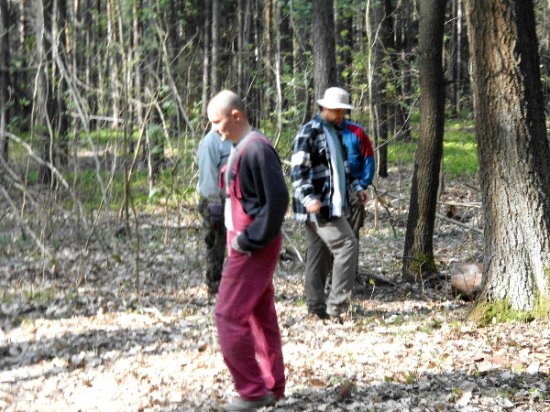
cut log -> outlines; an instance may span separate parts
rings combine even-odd
[[[451,271],[451,286],[453,293],[467,299],[473,299],[480,289],[483,270],[483,266],[481,263],[467,262],[461,262],[452,266]]]

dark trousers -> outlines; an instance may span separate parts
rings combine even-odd
[[[217,293],[222,273],[225,255],[226,243],[226,229],[224,223],[223,213],[215,213],[218,211],[209,207],[207,199],[201,198],[199,204],[199,211],[203,218],[203,225],[204,239],[206,246],[206,265],[205,280],[209,294],[213,294]]]

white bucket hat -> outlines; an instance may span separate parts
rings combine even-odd
[[[353,109],[353,106],[349,102],[349,95],[344,89],[337,87],[331,87],[326,90],[322,99],[317,100],[317,103],[321,106],[328,109]]]

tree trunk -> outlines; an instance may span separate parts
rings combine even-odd
[[[278,2],[277,8],[279,8],[280,22],[279,26],[280,44],[281,72],[285,74],[290,73],[294,66],[293,55],[293,34],[292,27],[290,23],[290,14],[285,14],[282,5]],[[289,105],[289,101],[292,101],[291,105],[297,105],[296,101],[291,99],[291,95],[288,90],[282,94],[282,110],[286,110]]]
[[[51,48],[47,38],[51,38],[52,34],[51,30],[52,20],[53,0],[41,0],[36,2],[35,13],[36,52],[37,70],[35,85],[34,116],[33,123],[33,134],[37,136],[40,143],[42,160],[52,165],[54,164],[54,145],[51,124],[50,114],[52,105],[52,95],[51,82],[47,75],[48,65],[51,61]],[[48,164],[45,163],[40,165],[38,175],[38,181],[42,184],[50,184],[52,181],[52,172]]]
[[[452,80],[451,107],[451,112],[453,117],[457,117],[461,109],[461,93],[462,89],[461,85],[462,81],[462,23],[462,0],[453,0],[452,49],[451,51],[452,55],[451,65],[452,75]]]
[[[219,92],[219,77],[218,73],[219,69],[219,42],[220,20],[220,15],[219,0],[211,0],[212,4],[212,26],[211,49],[211,68],[210,66],[211,73],[210,90],[212,96]]]
[[[401,90],[403,112],[406,113],[404,117],[403,126],[404,133],[399,135],[402,141],[411,142],[412,138],[410,130],[409,114],[411,110],[413,99],[412,75],[413,71],[411,68],[411,56],[414,45],[414,29],[411,27],[414,20],[411,2],[404,1],[400,6],[399,32],[400,46],[400,53],[401,65],[400,70],[401,78],[399,82]]]
[[[68,165],[69,149],[68,137],[69,121],[66,99],[67,89],[67,81],[60,72],[59,79],[56,83],[56,92],[55,96],[56,108],[54,115],[56,130],[58,138],[58,142],[59,164],[64,165]],[[58,20],[57,29],[58,33],[57,37],[58,41],[55,41],[52,47],[54,53],[58,53],[59,59],[64,65],[68,71],[67,46],[67,39],[66,34],[68,29],[67,10],[67,0],[56,0],[57,4],[57,10]],[[55,59],[53,64],[55,65]]]
[[[403,71],[403,64],[399,62],[398,53],[398,46],[396,43],[394,16],[396,12],[391,0],[384,0],[384,11],[385,13],[383,22],[384,28],[384,41],[385,49],[390,54],[391,70],[392,76],[387,80],[395,85],[395,92],[388,96],[388,104],[392,103],[389,111],[388,109],[388,136],[398,136],[400,140],[411,141],[411,133],[408,118],[405,112],[405,103],[407,99],[403,91],[404,89],[401,81],[400,76]]]
[[[208,102],[209,94],[208,92],[209,88],[210,47],[210,12],[209,14],[210,6],[210,0],[203,0],[203,11],[204,15],[203,31],[203,35],[202,75],[202,84],[201,113],[205,116]]]
[[[530,310],[535,308],[540,298],[548,301],[550,284],[550,145],[545,126],[544,103],[540,76],[533,4],[530,0],[485,2],[466,0],[465,5],[469,35],[476,127],[478,142],[479,171],[485,226],[484,270],[481,299],[489,301],[507,300],[513,309]]]
[[[133,39],[134,73],[134,106],[136,127],[140,128],[144,121],[143,108],[142,100],[144,99],[143,92],[144,65],[142,59],[142,38],[143,26],[141,18],[141,11],[143,8],[143,0],[136,0],[132,8],[133,20]],[[133,152],[133,139],[130,145],[130,152]]]
[[[107,14],[108,48],[109,64],[108,69],[110,96],[112,119],[112,128],[115,129],[119,128],[121,109],[121,94],[119,78],[121,70],[121,65],[119,53],[122,47],[122,39],[119,39],[117,27],[118,17],[117,3],[116,0],[107,0]]]
[[[354,47],[352,34],[353,32],[353,18],[354,12],[350,5],[345,7],[341,7],[336,10],[341,12],[336,15],[336,36],[338,48],[338,57],[337,61],[338,65],[338,74],[337,78],[345,89],[351,92],[351,85],[353,65],[353,53]]]
[[[384,73],[388,71],[387,62],[384,55],[388,48],[386,42],[389,36],[385,13],[385,6],[383,2],[379,2],[373,5],[372,16],[373,21],[371,26],[374,31],[371,36],[375,41],[373,45],[373,95],[375,99],[374,105],[375,113],[375,128],[374,130],[377,149],[377,160],[378,175],[381,177],[388,177],[387,155],[389,106],[387,92],[387,79]]]
[[[274,144],[276,149],[283,130],[283,102],[282,79],[282,60],[281,37],[280,26],[274,28],[275,34],[275,51],[273,59],[274,63],[275,86],[276,90],[275,114],[276,116],[276,130]],[[274,12],[276,21],[281,21],[281,9],[280,4],[274,4],[275,9]]]
[[[410,281],[421,281],[425,275],[429,275],[436,271],[433,250],[433,237],[438,187],[438,180],[443,149],[445,86],[442,64],[442,50],[446,1],[436,0],[420,0],[419,53],[420,93],[420,138],[416,152],[404,248],[403,271],[404,278]]]
[[[335,34],[334,17],[333,0],[313,0],[312,11],[312,19],[311,36],[313,52],[314,72],[314,81],[315,99],[321,98],[326,89],[337,84],[337,74],[335,44]]]
[[[10,52],[9,19],[9,4],[7,0],[0,0],[0,155],[6,162],[8,159],[9,147],[7,135],[6,136],[7,127],[10,121],[10,111],[9,107],[11,80],[10,77]]]

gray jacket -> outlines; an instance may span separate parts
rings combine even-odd
[[[203,197],[207,199],[209,203],[221,203],[221,193],[219,185],[219,172],[221,168],[227,161],[231,148],[231,141],[222,141],[220,136],[217,132],[211,131],[205,135],[200,144],[197,152],[199,171],[199,178],[197,186],[197,192]]]

